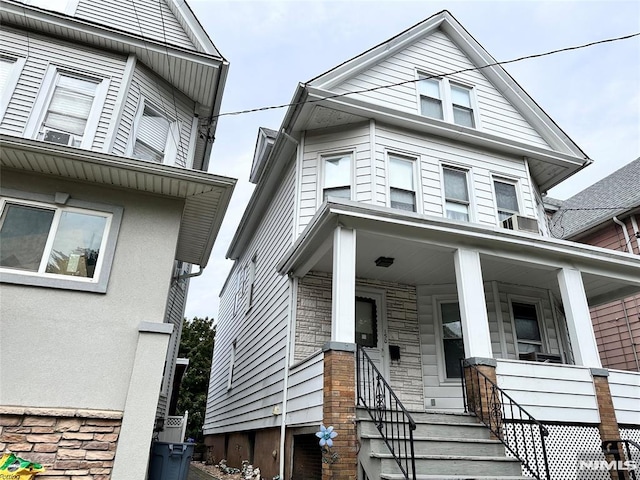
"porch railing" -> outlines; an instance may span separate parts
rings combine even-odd
[[[613,456],[616,463],[616,469],[619,479],[639,480],[635,470],[640,467],[636,459],[640,458],[640,444],[631,440],[621,439],[615,440],[604,440],[602,443],[602,450],[604,454]],[[632,452],[633,447],[635,450],[635,456]]]
[[[511,397],[500,388],[474,365],[469,364],[467,360],[462,359],[461,364],[463,397],[465,412],[473,413],[490,431],[495,438],[501,441],[509,452],[520,461],[527,474],[539,480],[551,480],[546,447],[547,428],[527,412]]]
[[[416,423],[398,398],[364,349],[358,345],[356,354],[357,390],[358,404],[365,407],[403,474],[406,480],[416,480],[414,441],[413,433],[416,428]]]

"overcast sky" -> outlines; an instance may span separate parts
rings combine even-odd
[[[187,0],[217,47],[231,64],[223,99],[222,113],[290,102],[298,82],[304,82],[385,40],[441,10],[448,9],[489,53],[498,61],[640,32],[640,4],[637,0],[617,2],[613,1],[446,1],[252,1]],[[640,156],[640,36],[630,39],[511,64],[504,67],[533,98],[586,153],[595,163],[548,193],[556,198],[565,199]],[[281,109],[220,118],[209,168],[209,172],[238,178],[237,186],[205,273],[191,282],[185,317],[217,317],[219,294],[232,264],[224,256],[253,189],[248,180],[258,127],[278,129],[286,109]]]

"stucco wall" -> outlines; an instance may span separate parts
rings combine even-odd
[[[183,202],[56,179],[7,171],[3,171],[2,188],[52,195],[56,192],[67,192],[73,199],[121,206],[124,210],[107,290],[104,294],[7,284],[0,285],[2,330],[0,343],[0,404],[39,407],[85,408],[107,410],[123,410],[134,360],[140,322],[163,322]]]

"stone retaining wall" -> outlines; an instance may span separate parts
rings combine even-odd
[[[110,480],[122,419],[122,412],[57,409],[0,407],[0,452],[11,452],[27,460],[42,464],[46,471],[37,476],[45,480]]]

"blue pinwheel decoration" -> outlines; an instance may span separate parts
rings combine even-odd
[[[320,431],[315,434],[320,440],[319,443],[321,447],[324,447],[325,445],[330,448],[333,446],[333,441],[332,439],[336,437],[338,433],[334,431],[334,426],[329,426],[328,428],[323,425],[320,426]]]

